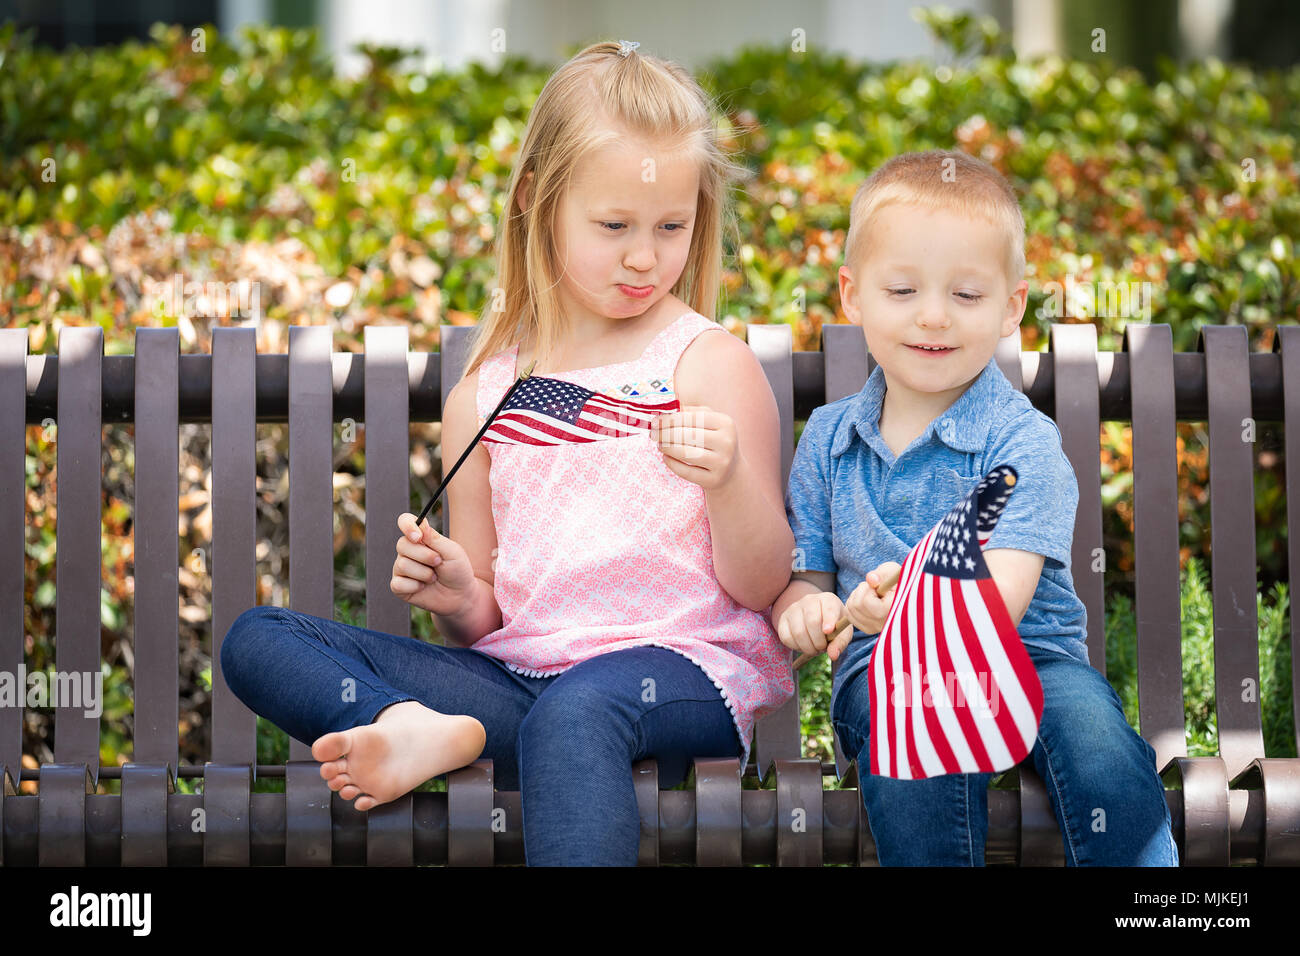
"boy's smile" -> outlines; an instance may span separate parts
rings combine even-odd
[[[1026,304],[1027,282],[1021,281],[1013,288],[1009,279],[1005,246],[995,225],[944,210],[932,210],[916,205],[890,204],[879,209],[871,221],[869,241],[856,268],[845,265],[839,271],[841,301],[848,319],[863,327],[868,349],[883,369],[888,387],[882,414],[920,428],[949,407],[987,366],[1001,338],[1016,332]]]

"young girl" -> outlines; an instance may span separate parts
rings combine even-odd
[[[751,350],[710,318],[719,291],[726,182],[734,169],[717,144],[711,104],[694,80],[677,65],[635,52],[636,43],[590,45],[551,76],[531,113],[499,234],[497,298],[483,314],[464,376],[450,393],[443,416],[443,467],[456,462],[522,369],[597,393],[649,403],[678,402],[649,428],[597,440],[541,444],[488,440],[476,446],[448,488],[449,537],[403,513],[391,589],[409,603],[433,613],[447,645],[438,646],[271,607],[253,608],[238,619],[222,645],[222,670],[238,697],[311,748],[330,787],[362,811],[394,799],[422,782],[484,756],[492,759],[497,788],[520,790],[529,865],[636,864],[640,830],[632,763],[655,757],[662,789],[680,784],[696,756],[747,758],[754,722],[793,695],[790,658],[767,622],[771,605],[788,581],[793,537],[784,515],[776,401]],[[339,686],[350,676],[356,691],[340,701]]]

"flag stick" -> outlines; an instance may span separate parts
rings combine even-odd
[[[513,393],[523,381],[530,377],[532,371],[536,364],[534,359],[517,377],[480,429],[478,433],[440,484],[437,490],[417,517],[416,524],[418,529],[421,522],[469,455],[474,449]]]
[[[876,587],[877,595],[883,598],[885,592],[898,581],[901,569],[890,569]],[[850,618],[845,614],[836,623],[832,631],[831,643],[847,627],[851,625]],[[810,653],[804,653],[799,656],[794,663],[793,667],[796,671],[817,655]]]

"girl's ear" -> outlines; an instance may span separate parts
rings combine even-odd
[[[533,171],[529,170],[524,176],[520,183],[517,193],[518,203],[521,212],[526,212],[528,195],[533,175]]]

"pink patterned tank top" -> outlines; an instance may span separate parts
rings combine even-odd
[[[550,677],[600,653],[650,644],[676,651],[696,663],[717,686],[734,719],[746,765],[755,721],[782,705],[794,692],[790,655],[771,628],[768,615],[741,606],[722,588],[715,574],[704,489],[669,470],[654,440],[642,429],[637,434],[562,445],[485,443],[490,455],[491,502],[498,546],[495,562],[495,593],[502,615],[502,627],[482,637],[472,646],[524,675]],[[545,375],[620,398],[638,394],[671,399],[678,359],[698,333],[725,328],[693,311],[659,332],[641,357],[629,362]],[[480,428],[514,380],[518,345],[497,353],[480,365],[476,401]]]

